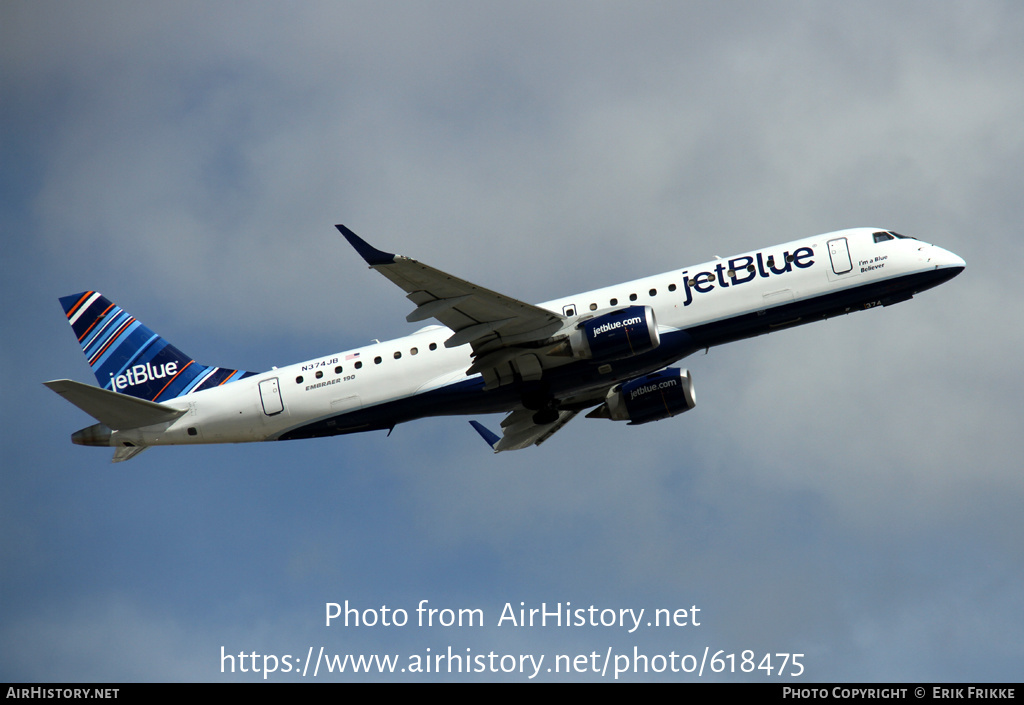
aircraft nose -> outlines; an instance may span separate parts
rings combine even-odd
[[[966,265],[965,261],[957,255],[949,251],[939,247],[933,247],[934,251],[929,258],[931,262],[935,265],[936,269],[944,269],[955,270],[953,275],[959,274],[964,269]]]

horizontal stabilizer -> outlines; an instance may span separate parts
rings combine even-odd
[[[97,420],[115,430],[132,429],[172,421],[184,414],[185,410],[175,409],[156,403],[65,379],[43,382],[46,386]]]

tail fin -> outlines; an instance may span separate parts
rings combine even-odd
[[[250,376],[252,372],[201,365],[97,292],[89,291],[60,298],[61,304],[100,387],[148,401],[160,402]]]

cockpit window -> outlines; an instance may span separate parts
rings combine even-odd
[[[892,231],[878,231],[873,233],[874,242],[878,243],[893,239],[893,238],[900,239],[917,239],[910,236],[903,235]]]

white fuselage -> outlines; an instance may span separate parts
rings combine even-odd
[[[624,361],[605,373],[619,380],[670,364],[696,349],[852,311],[903,300],[942,281],[941,271],[964,268],[963,260],[946,250],[909,238],[873,239],[877,229],[863,228],[825,234],[680,269],[539,304],[573,322],[629,305],[652,306],[664,344],[662,354],[645,357],[639,370]],[[318,431],[304,435],[326,435],[381,428],[422,416],[509,410],[516,404],[512,396],[484,389],[478,375],[466,376],[473,359],[471,346],[444,347],[453,332],[442,326],[429,326],[411,335],[278,368],[247,378],[163,402],[166,406],[187,411],[173,422],[113,433],[110,444],[164,445],[275,440],[314,426]],[[438,391],[436,404],[410,404],[421,395]],[[672,346],[673,334],[687,332],[688,345]],[[566,360],[571,365],[597,364]]]

